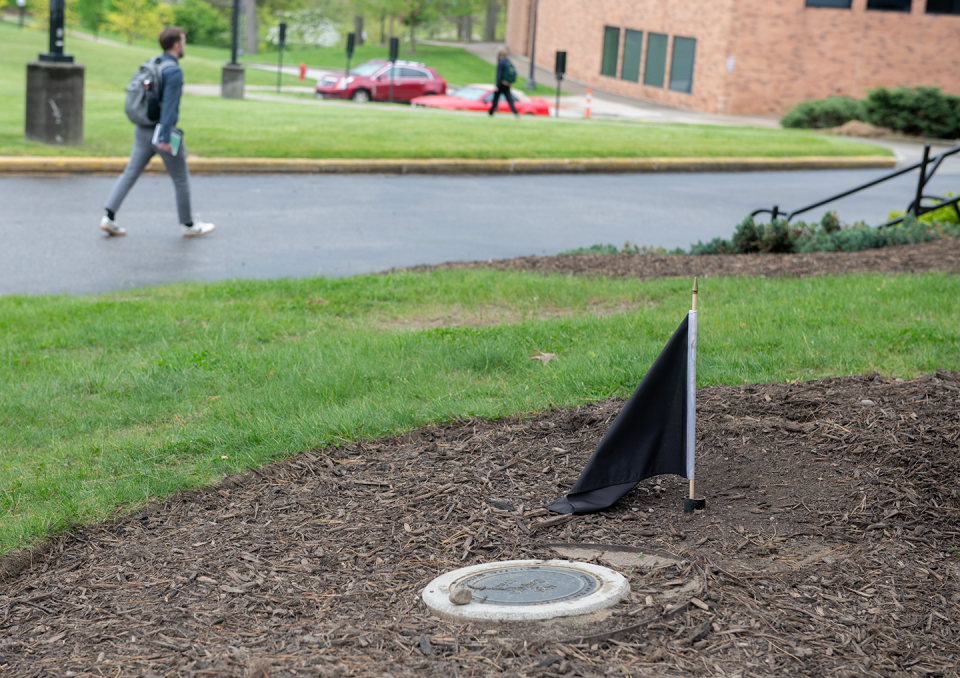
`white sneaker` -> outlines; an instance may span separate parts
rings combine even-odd
[[[183,226],[183,237],[189,238],[190,237],[197,237],[211,233],[215,230],[215,225],[211,223],[199,222],[194,222],[193,226]]]
[[[111,236],[122,236],[126,235],[126,230],[122,227],[118,226],[114,220],[105,215],[102,218],[100,224],[100,229],[106,232]]]

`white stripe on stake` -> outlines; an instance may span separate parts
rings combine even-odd
[[[695,428],[696,406],[695,400],[696,388],[696,353],[697,331],[697,310],[690,310],[688,314],[687,378],[686,389],[687,393],[686,406],[686,477],[690,480],[691,493],[690,500],[694,499],[692,492],[695,467]]]

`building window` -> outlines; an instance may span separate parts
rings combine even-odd
[[[926,13],[933,14],[960,14],[960,0],[927,0]]]
[[[667,42],[668,38],[665,34],[649,33],[648,35],[645,65],[644,72],[644,85],[656,87],[664,87],[664,81],[666,62]]]
[[[694,38],[674,37],[671,65],[669,89],[676,91],[688,93],[692,92],[692,84],[696,43]]]
[[[852,0],[806,0],[806,7],[830,8],[851,9]]]
[[[639,82],[641,58],[642,54],[642,44],[643,32],[634,30],[625,30],[622,62],[621,71],[621,79],[634,82]]]
[[[617,64],[619,51],[619,45],[620,29],[617,27],[606,26],[604,30],[603,52],[602,56],[601,75],[616,77]]]
[[[895,11],[902,12],[910,12],[911,8],[911,0],[867,0],[867,10]]]

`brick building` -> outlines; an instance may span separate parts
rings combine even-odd
[[[508,0],[506,45],[515,53],[529,56],[533,9],[536,2],[536,63],[552,69],[555,50],[567,50],[567,74],[596,87],[626,95],[702,111],[739,114],[779,114],[795,103],[836,94],[861,97],[872,87],[935,86],[960,95],[960,0]]]

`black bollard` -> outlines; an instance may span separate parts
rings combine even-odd
[[[244,67],[237,62],[238,48],[238,38],[239,0],[233,0],[231,28],[231,62],[223,66],[221,82],[221,96],[225,98],[240,99],[244,98],[245,76]]]

